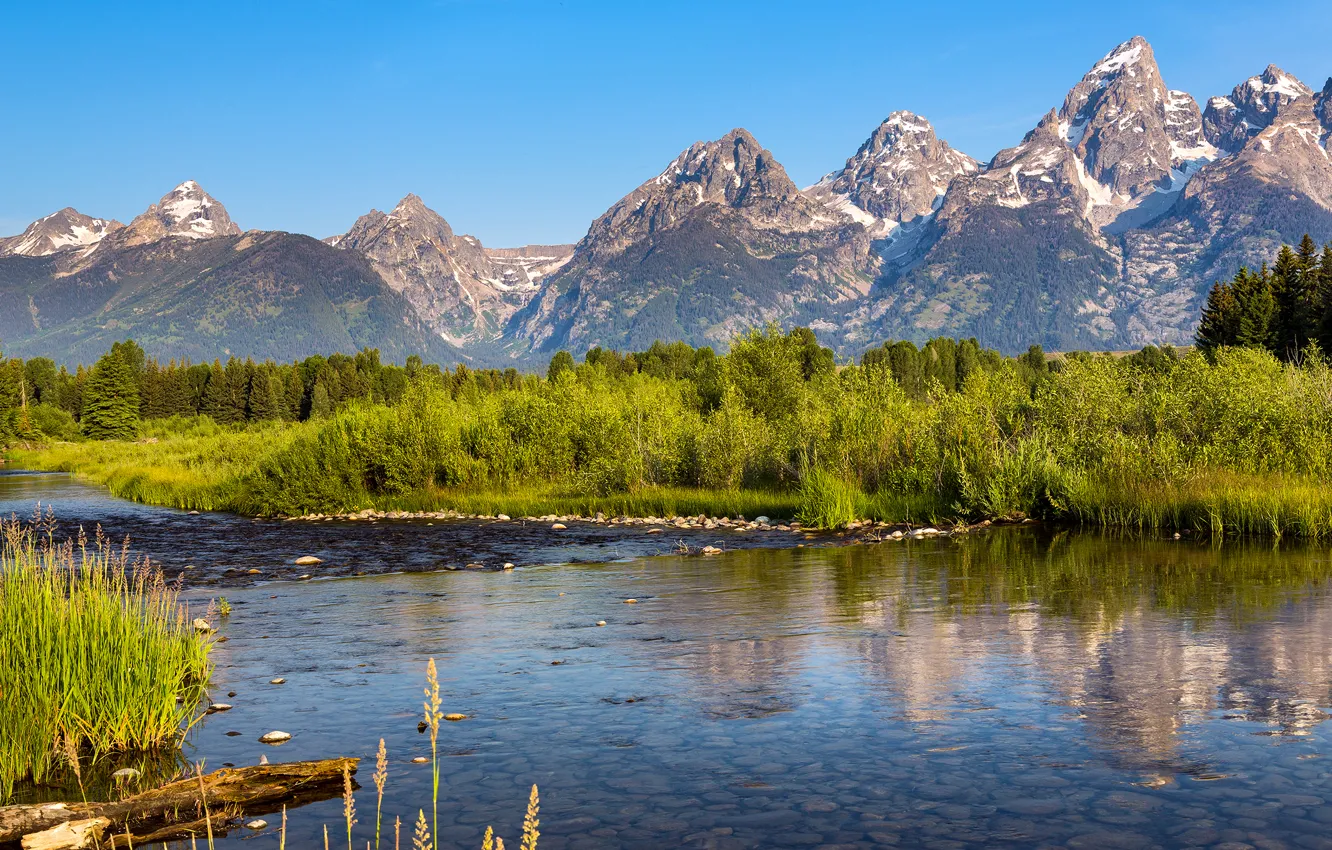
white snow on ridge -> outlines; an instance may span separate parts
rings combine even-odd
[[[1087,77],[1103,77],[1126,68],[1130,76],[1135,75],[1132,67],[1141,59],[1142,51],[1142,44],[1135,44],[1130,47],[1130,41],[1118,47],[1104,58],[1088,73]]]

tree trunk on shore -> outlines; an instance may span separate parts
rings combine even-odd
[[[220,834],[242,814],[270,814],[285,805],[298,805],[341,795],[344,769],[354,775],[360,759],[341,758],[325,760],[224,769],[202,776],[179,780],[119,801],[28,804],[0,807],[0,846],[11,845],[25,838],[22,846],[47,848],[93,846],[88,844],[58,843],[61,835],[81,835],[80,831],[68,829],[46,835],[55,828],[77,821],[106,820],[100,825],[102,835],[123,837],[128,829],[138,846],[141,834],[156,842],[206,832],[205,802],[214,834]]]

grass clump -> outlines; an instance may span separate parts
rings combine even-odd
[[[857,486],[826,470],[815,469],[805,475],[800,487],[800,505],[797,517],[805,526],[826,529],[842,528],[858,518],[857,504],[863,497]]]
[[[12,796],[15,784],[28,779],[40,785],[71,767],[83,782],[81,765],[94,764],[108,756],[147,752],[176,746],[193,719],[210,674],[210,642],[196,631],[176,592],[147,561],[130,562],[127,553],[99,537],[90,547],[85,539],[56,544],[50,515],[33,524],[0,520],[0,802]]]

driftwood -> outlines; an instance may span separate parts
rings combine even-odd
[[[286,805],[298,805],[341,795],[344,769],[354,775],[360,759],[343,758],[226,769],[203,775],[203,795],[197,775],[116,801],[25,804],[0,807],[0,846],[16,844],[23,838],[23,847],[72,847],[80,845],[50,843],[69,829],[45,835],[70,822],[98,820],[102,833],[112,841],[130,831],[138,845],[140,835],[155,841],[184,837],[206,828],[201,796],[206,803],[213,831],[218,835],[243,812],[247,814],[269,814]]]

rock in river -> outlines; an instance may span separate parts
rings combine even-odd
[[[322,563],[322,559],[312,556],[304,556],[297,558],[293,563],[298,566],[310,566],[317,565]]]
[[[278,745],[284,743],[292,738],[291,734],[281,731],[275,730],[261,736],[258,740],[262,743],[273,745]]]

